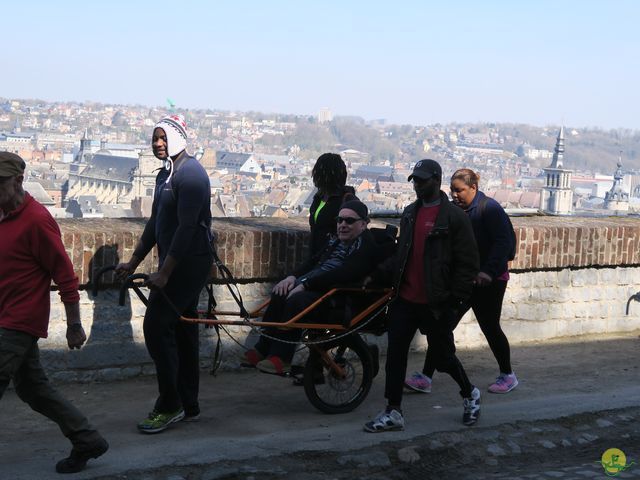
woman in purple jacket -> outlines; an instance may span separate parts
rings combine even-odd
[[[500,370],[495,382],[488,387],[488,392],[502,394],[510,392],[519,384],[511,365],[509,342],[500,325],[500,320],[503,300],[509,277],[508,261],[512,259],[515,248],[515,236],[508,216],[498,202],[482,193],[478,187],[479,175],[471,169],[464,168],[456,171],[451,178],[451,195],[454,202],[468,214],[472,224],[480,256],[480,271],[476,276],[474,289],[470,301],[462,311],[458,321],[468,309],[472,309],[494,355],[498,363]],[[405,387],[423,393],[430,393],[435,366],[428,348],[422,372],[415,372],[405,380]]]

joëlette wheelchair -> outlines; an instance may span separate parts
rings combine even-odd
[[[165,299],[179,315],[181,321],[200,324],[217,329],[218,343],[214,356],[214,365],[218,356],[220,345],[220,329],[227,325],[242,326],[258,329],[273,327],[280,329],[303,329],[301,344],[308,348],[309,354],[302,370],[303,374],[302,381],[305,393],[312,405],[323,412],[333,414],[350,412],[359,406],[367,396],[378,370],[378,348],[374,345],[368,345],[362,337],[363,333],[382,335],[386,330],[386,310],[394,294],[391,288],[365,288],[358,286],[342,286],[333,288],[299,314],[285,322],[267,322],[260,320],[269,303],[269,299],[251,311],[247,311],[230,271],[221,263],[214,250],[214,262],[239,307],[238,311],[217,311],[211,281],[207,284],[208,306],[206,310],[198,310],[197,317],[186,317],[178,312],[166,296]],[[389,224],[386,228],[370,228],[378,247],[378,263],[395,253],[398,228]],[[120,290],[119,304],[124,306],[128,288],[131,288],[146,306],[149,301],[141,289],[149,275],[143,274],[133,274],[125,280]],[[100,276],[116,268],[108,265],[98,271],[94,277],[92,288],[93,295],[97,296]],[[228,317],[242,317],[239,321]],[[262,329],[260,335],[267,334]],[[271,337],[275,341],[283,340]]]

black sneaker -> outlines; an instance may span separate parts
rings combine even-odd
[[[463,416],[463,424],[467,426],[474,425],[477,421],[480,414],[480,391],[478,388],[474,387],[471,393],[471,397],[465,398],[463,400],[464,411]]]
[[[182,420],[184,422],[196,422],[200,421],[200,415],[201,411],[200,410],[199,405],[195,405],[188,408],[186,406],[184,409],[184,416]]]
[[[76,473],[82,471],[86,466],[88,459],[97,458],[107,452],[109,445],[105,439],[101,439],[91,448],[87,450],[81,451],[76,450],[75,447],[71,450],[69,457],[61,460],[56,464],[56,473]]]

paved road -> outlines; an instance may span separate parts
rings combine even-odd
[[[481,420],[476,427],[466,428],[461,423],[462,407],[454,383],[443,375],[436,375],[433,394],[407,394],[404,407],[407,424],[405,431],[369,434],[362,431],[362,424],[385,405],[382,397],[383,379],[379,375],[367,400],[356,411],[345,415],[326,415],[313,410],[300,387],[292,387],[289,380],[249,371],[223,373],[214,378],[203,375],[201,401],[204,411],[200,423],[180,424],[161,434],[147,437],[136,432],[135,423],[151,409],[155,386],[152,378],[105,384],[61,385],[61,389],[85,411],[113,445],[107,455],[89,464],[89,468],[71,478],[185,478],[201,480],[219,478],[341,478],[353,463],[360,474],[350,478],[449,478],[515,478],[507,466],[544,479],[543,473],[556,471],[545,466],[542,459],[560,458],[560,467],[580,470],[598,460],[604,448],[618,447],[637,462],[640,457],[640,440],[630,425],[638,424],[640,401],[640,348],[639,331],[623,335],[513,346],[513,364],[522,384],[508,396],[484,394]],[[54,479],[53,464],[67,454],[68,446],[55,425],[30,411],[10,390],[1,401],[0,479]],[[486,388],[495,374],[495,365],[489,349],[462,350],[460,355],[474,383]],[[347,456],[380,451],[383,465],[359,465]],[[521,429],[535,435],[538,428],[555,443],[548,448],[532,441],[529,434],[509,436]],[[414,462],[399,460],[397,451],[414,446],[421,460]],[[411,356],[411,367],[422,365],[422,355]],[[503,455],[486,450],[494,443],[507,454]],[[560,449],[562,439],[569,441],[574,448]],[[608,419],[610,426],[598,426],[597,419]],[[510,441],[526,454],[516,455]],[[562,423],[565,416],[572,416],[568,426]],[[572,478],[573,473],[558,471],[566,478]],[[443,445],[427,443],[438,439]],[[598,437],[591,440],[582,433]],[[634,474],[631,468],[623,477]],[[549,433],[560,428],[558,435]]]

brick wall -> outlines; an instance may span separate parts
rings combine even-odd
[[[307,247],[307,237],[308,225],[305,221],[282,219],[238,219],[215,220],[212,227],[216,233],[218,254],[221,260],[231,271],[235,277],[244,282],[272,280],[291,270],[303,260]],[[134,250],[145,224],[143,219],[63,219],[59,221],[66,250],[72,260],[78,277],[82,285],[89,283],[91,275],[101,267],[128,260]],[[154,249],[139,268],[139,272],[151,272],[157,264],[157,255]],[[107,276],[104,280],[104,285],[113,283],[113,276]]]
[[[517,256],[511,266],[514,272],[569,268],[640,265],[640,220],[633,218],[611,217],[599,218],[552,217],[517,217],[512,219],[518,240]],[[272,280],[291,270],[305,258],[308,225],[305,219],[219,219],[213,224],[218,240],[217,251],[221,259],[238,279],[244,282]],[[144,226],[144,220],[67,219],[60,221],[64,243],[82,284],[88,284],[91,271],[103,266],[128,259],[133,251]],[[154,251],[140,268],[140,271],[151,271],[158,260]],[[373,224],[398,223],[397,219],[377,219]]]
[[[568,336],[640,329],[640,304],[632,304],[631,315],[623,314],[627,298],[640,288],[640,221],[630,218],[512,217],[519,245],[505,299],[502,321],[505,331],[512,342],[529,341]],[[49,371],[54,378],[69,380],[107,380],[152,372],[153,368],[144,346],[142,324],[145,308],[138,299],[130,295],[125,307],[118,307],[116,290],[103,291],[94,299],[86,289],[81,296],[81,312],[89,340],[83,350],[70,352],[66,348],[63,309],[56,294],[52,292],[52,309],[49,339],[40,342]],[[220,257],[238,280],[240,290],[247,306],[251,308],[268,296],[272,284],[305,258],[308,225],[305,219],[221,219],[214,222]],[[92,273],[103,266],[128,259],[144,227],[143,220],[60,220],[64,243],[85,288]],[[455,332],[460,346],[484,345],[485,341],[471,313],[468,313]],[[203,366],[209,363],[215,339],[211,330],[203,330],[201,346]],[[221,309],[235,309],[235,305],[224,284],[215,285],[215,295]],[[228,368],[238,364],[234,359],[241,349],[224,336],[224,357]],[[153,272],[157,258],[153,252],[138,271]],[[247,340],[247,329],[238,327],[230,331],[241,343]],[[398,223],[398,219],[377,219],[373,224]],[[419,337],[414,347],[421,349],[424,345]],[[109,286],[115,279],[107,277],[105,283]]]
[[[512,219],[518,240],[517,254],[512,266],[513,271],[529,271],[562,268],[576,268],[633,265],[640,265],[640,221],[636,218],[612,217],[593,218],[579,217],[519,217]]]

